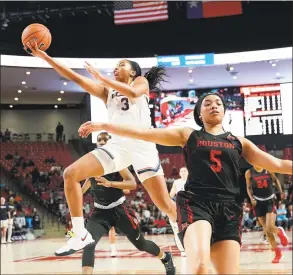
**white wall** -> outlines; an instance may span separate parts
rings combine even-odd
[[[64,125],[64,133],[66,136],[66,140],[79,137],[77,131],[80,125],[80,110],[1,110],[1,131],[3,132],[7,128],[13,133],[54,133],[58,122]]]

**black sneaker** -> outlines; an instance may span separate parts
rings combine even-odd
[[[161,260],[164,265],[166,270],[166,274],[169,275],[175,275],[176,273],[176,268],[174,264],[172,254],[169,252],[165,252],[165,258]]]

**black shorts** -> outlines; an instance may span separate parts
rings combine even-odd
[[[88,219],[92,222],[97,223],[102,226],[105,230],[107,232],[114,226],[131,239],[136,238],[140,233],[139,223],[135,216],[134,211],[129,207],[127,203],[124,203],[118,206],[111,209],[103,209],[95,208],[92,214]]]
[[[242,206],[234,201],[220,202],[208,200],[203,200],[199,197],[191,193],[184,191],[182,191],[177,194],[177,219],[179,230],[179,237],[183,243],[184,235],[188,226],[193,223],[200,220],[206,220],[212,225],[212,233],[211,244],[212,244],[218,241],[229,240],[236,240],[241,246],[241,236]]]
[[[265,217],[267,213],[276,213],[275,200],[276,199],[269,199],[271,200],[262,201],[256,200],[257,202],[255,208],[254,207],[256,217]]]

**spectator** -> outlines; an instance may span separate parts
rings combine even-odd
[[[282,203],[279,206],[278,210],[277,208],[277,224],[278,226],[282,226],[284,229],[288,228],[288,218],[285,216],[287,215],[287,211],[285,206],[286,205]]]
[[[152,234],[165,234],[167,231],[167,223],[165,219],[164,220],[160,214],[156,220],[155,219],[153,225],[155,226],[152,229]]]
[[[38,213],[37,212],[36,208],[33,209],[32,225],[32,226],[34,230],[37,229],[41,229],[40,224],[40,217]]]
[[[40,173],[37,167],[35,167],[32,172],[31,175],[32,173],[32,182],[33,184],[37,182],[40,178]]]
[[[0,133],[0,142],[3,142],[4,140],[4,136],[1,130]]]
[[[10,141],[11,139],[11,133],[7,128],[4,134],[4,137],[5,141]]]
[[[6,205],[5,204],[5,198],[3,197],[1,197],[1,204],[0,213],[1,231],[1,243],[4,244],[6,243],[6,236],[8,225],[8,209]]]
[[[289,187],[288,192],[287,199],[288,203],[292,204],[293,202],[293,182],[291,182]]]
[[[16,151],[15,154],[13,158],[15,165],[18,166],[20,159],[20,157]]]
[[[247,229],[251,230],[253,226],[253,221],[250,217],[251,208],[248,202],[247,203],[247,198],[244,199],[243,208],[243,212],[242,227],[247,230]]]
[[[287,215],[288,221],[288,229],[290,230],[293,224],[293,206],[291,203],[288,207]]]
[[[136,193],[136,197],[140,199],[143,197],[144,193],[141,188],[142,187],[139,187],[137,192]]]
[[[58,124],[56,128],[56,140],[57,142],[61,142],[62,140],[64,128],[62,124],[59,122],[58,123]]]

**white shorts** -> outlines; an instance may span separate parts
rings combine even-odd
[[[8,219],[6,220],[1,220],[1,228],[7,228],[8,226]]]
[[[104,175],[120,171],[132,165],[137,175],[138,179],[142,182],[152,177],[160,175],[164,175],[163,170],[161,166],[157,150],[155,144],[150,143],[146,142],[136,144],[137,143],[133,143],[126,147],[120,147],[124,144],[120,144],[109,142],[109,143],[90,152],[95,155],[102,165],[104,169]]]

